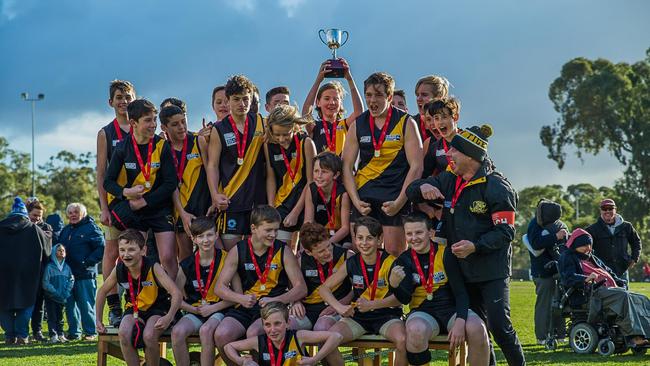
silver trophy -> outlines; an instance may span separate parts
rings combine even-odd
[[[347,42],[349,38],[349,34],[347,31],[333,28],[334,29],[319,30],[319,37],[323,44],[325,44],[332,52],[332,58],[330,62],[329,70],[324,77],[333,78],[340,78],[344,76],[345,71],[342,63],[337,57],[337,50]],[[342,41],[343,36],[345,36],[345,40]]]

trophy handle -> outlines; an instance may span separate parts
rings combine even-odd
[[[343,41],[343,43],[338,47],[343,47],[341,46],[345,45],[349,38],[349,33],[347,31],[343,31],[342,34],[345,35],[345,41]]]
[[[327,45],[327,42],[324,40],[323,35],[325,35],[325,31],[322,29],[320,30],[319,30],[318,34],[320,39],[323,44]],[[346,40],[347,42],[347,39]]]

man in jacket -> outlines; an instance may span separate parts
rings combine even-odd
[[[66,261],[72,270],[75,280],[72,293],[67,302],[66,311],[69,326],[68,339],[76,339],[80,338],[79,320],[81,320],[85,340],[94,340],[96,336],[95,318],[95,299],[97,287],[96,279],[97,273],[97,265],[102,259],[104,248],[104,240],[103,233],[92,218],[87,215],[86,207],[80,203],[70,203],[66,210],[69,223],[61,231],[59,242],[65,246],[67,254]]]
[[[2,271],[0,278],[0,323],[5,333],[5,344],[28,344],[28,326],[36,296],[40,283],[38,274],[41,273],[41,266],[44,258],[48,258],[51,252],[51,245],[48,238],[42,230],[29,220],[26,206],[20,198],[16,196],[10,216],[0,222],[0,254],[0,267]]]
[[[641,249],[641,241],[639,235],[630,222],[624,221],[621,215],[617,214],[615,200],[607,198],[600,202],[600,208],[601,215],[597,222],[588,227],[586,230],[593,238],[593,252],[598,257],[619,276],[629,281],[628,269],[635,265],[639,260]]]
[[[451,169],[437,176],[414,181],[407,189],[407,196],[414,203],[443,200],[444,204],[442,217],[443,233],[448,243],[447,249],[458,258],[470,298],[470,306],[478,313],[487,318],[490,331],[503,352],[509,365],[525,365],[524,354],[510,318],[509,295],[509,278],[511,274],[511,242],[514,238],[514,228],[517,194],[506,179],[499,173],[494,170],[492,162],[487,156],[487,139],[492,133],[492,129],[488,124],[480,127],[475,126],[459,133],[452,139],[448,153]]]

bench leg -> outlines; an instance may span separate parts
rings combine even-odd
[[[467,356],[467,343],[463,342],[460,347],[460,360],[459,365],[462,366],[466,366]]]
[[[160,357],[162,358],[166,358],[167,356],[167,343],[165,342],[159,342],[159,349]]]
[[[458,364],[457,349],[455,348],[451,349],[450,349],[448,353],[448,366],[457,366]]]
[[[395,353],[394,352],[390,352],[388,355],[388,366],[394,366]]]
[[[102,341],[98,341],[98,345],[97,366],[106,366],[107,364],[107,346],[106,342]]]
[[[381,366],[381,349],[377,348],[375,348],[374,351],[376,353],[373,358],[373,366]]]

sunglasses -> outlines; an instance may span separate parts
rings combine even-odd
[[[601,207],[601,211],[608,212],[606,211],[611,211],[615,210],[615,207],[609,206],[611,207]]]

